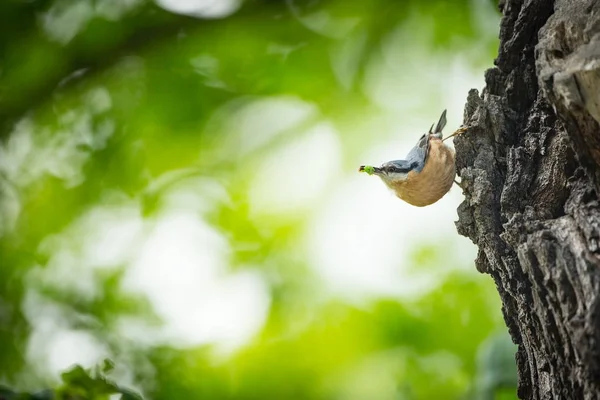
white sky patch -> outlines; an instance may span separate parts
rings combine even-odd
[[[329,12],[325,10],[320,10],[307,13],[303,13],[302,8],[302,1],[298,0],[287,0],[288,7],[297,20],[308,29],[322,35],[332,38],[339,39],[343,38],[347,35],[361,22],[361,18],[357,17],[338,17],[334,16]]]
[[[136,205],[131,203],[118,206],[110,206],[98,207],[91,209],[60,234],[50,236],[41,243],[39,251],[51,257],[45,267],[31,268],[28,278],[56,288],[67,288],[74,291],[82,298],[92,299],[101,293],[95,274],[95,268],[113,268],[125,266],[129,263],[141,241],[144,227],[144,222]]]
[[[362,89],[370,99],[381,108],[394,112],[408,113],[426,109],[440,109],[447,108],[449,115],[461,115],[468,89],[474,87],[481,88],[484,83],[483,74],[469,63],[468,52],[481,53],[487,51],[485,41],[474,43],[468,48],[460,47],[460,54],[451,49],[433,54],[431,50],[434,39],[431,33],[433,29],[428,28],[428,24],[432,25],[436,22],[423,15],[416,18],[409,18],[394,31],[382,42],[381,52],[373,57],[368,64]],[[420,45],[415,45],[414,31],[424,33],[418,37]]]
[[[190,58],[190,63],[196,72],[204,78],[204,85],[216,88],[228,89],[227,85],[220,77],[220,60],[217,58],[209,54],[201,54],[191,59]]]
[[[252,212],[259,214],[273,214],[295,212],[312,206],[314,202],[326,193],[332,178],[339,169],[341,158],[341,148],[337,133],[332,125],[326,122],[322,122],[268,155],[258,168],[249,193],[249,200]]]
[[[161,7],[171,12],[181,14],[205,18],[223,18],[229,16],[239,9],[242,0],[156,0],[156,3]]]
[[[219,110],[211,119],[207,131],[222,131],[226,141],[218,146],[238,156],[244,156],[262,148],[277,138],[305,121],[318,116],[318,110],[316,106],[293,96],[275,96],[263,98],[252,98],[246,97],[231,101]]]
[[[8,182],[0,179],[0,237],[14,229],[22,208],[18,191]]]
[[[18,122],[6,141],[3,145],[0,145],[0,169],[7,180],[16,185],[25,185],[40,177],[36,175],[26,172],[26,166],[32,158],[32,154],[34,154],[35,146],[33,135],[34,125],[30,119],[25,118]]]
[[[70,329],[67,315],[70,311],[31,290],[26,294],[24,311],[33,328],[26,351],[31,368],[43,373],[49,371],[53,378],[57,379],[60,373],[75,364],[79,364],[85,367],[90,367],[96,365],[108,356],[108,350],[91,335],[85,331]]]
[[[270,299],[262,279],[258,274],[252,272],[226,273],[226,266],[229,249],[228,244],[222,236],[198,217],[194,211],[179,210],[163,213],[146,241],[137,259],[127,272],[124,283],[124,289],[146,293],[156,312],[167,323],[162,336],[176,346],[216,343],[217,351],[228,352],[244,344],[262,327],[268,311]]]
[[[121,208],[111,207],[94,209],[88,214],[83,222],[81,232],[86,232],[87,236],[82,250],[82,257],[92,267],[108,267],[121,266],[129,262],[136,248],[140,243],[143,232],[144,222],[140,215],[138,208],[130,206]]]
[[[62,44],[67,44],[84,29],[90,20],[97,16],[113,21],[117,20],[136,7],[141,3],[141,0],[97,0],[93,1],[87,0],[70,1],[66,0],[55,1],[49,10],[42,14],[41,19],[42,27],[50,38]]]
[[[52,334],[43,338],[47,343],[49,368],[53,371],[63,371],[76,364],[82,365],[90,367],[99,364],[107,355],[107,351],[103,350],[102,344],[86,331],[68,330],[63,331],[56,331]]]
[[[161,195],[161,209],[168,210],[187,210],[191,212],[196,212],[204,217],[212,212],[219,206],[226,205],[231,205],[232,201],[225,187],[218,181],[199,175],[198,170],[181,171],[181,175],[175,171],[172,173],[165,173],[157,179],[151,185],[158,189],[163,185],[169,188]]]
[[[144,0],[96,0],[95,5],[96,15],[106,18],[104,19],[115,21],[124,16],[125,14],[134,9],[139,5],[144,3]]]
[[[19,188],[27,186],[47,174],[63,180],[66,187],[75,186],[84,180],[82,169],[91,154],[89,149],[96,150],[103,148],[109,138],[114,132],[114,121],[101,115],[113,107],[109,92],[104,87],[96,87],[83,94],[82,107],[68,110],[58,116],[58,128],[54,130],[38,125],[29,118],[24,118],[18,122],[5,143],[0,145],[0,171],[14,186]]]
[[[62,44],[66,44],[77,35],[77,34],[94,15],[94,11],[91,2],[86,0],[81,0],[73,3],[65,1],[59,1],[50,8],[42,17],[43,27],[49,37]]]
[[[333,46],[330,52],[331,67],[339,83],[346,89],[350,89],[353,85],[358,72],[367,41],[367,34],[363,31],[359,31],[352,35],[350,39],[346,40],[340,41]]]

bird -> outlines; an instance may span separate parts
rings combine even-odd
[[[466,129],[461,127],[455,132],[444,139],[442,131],[446,124],[446,109],[441,115],[437,124],[430,127],[429,132],[422,135],[415,146],[411,149],[405,159],[385,162],[379,167],[361,165],[358,172],[365,172],[370,175],[376,175],[402,200],[414,206],[421,207],[430,205],[441,199],[450,189],[455,181],[456,170],[455,165],[455,153],[453,149],[445,144],[444,140],[464,132]]]

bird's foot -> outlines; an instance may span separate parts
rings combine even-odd
[[[467,131],[467,127],[461,126],[461,127],[457,129],[455,133],[452,135],[460,135],[466,132]]]

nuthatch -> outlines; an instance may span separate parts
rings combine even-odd
[[[410,151],[405,160],[397,160],[386,162],[379,167],[361,166],[358,171],[379,176],[388,187],[392,189],[399,198],[414,206],[422,207],[433,204],[443,197],[450,189],[454,181],[455,175],[455,163],[454,150],[443,143],[442,130],[446,124],[446,110],[444,110],[434,130],[432,125],[428,133],[424,134]],[[463,127],[445,139],[464,132]]]

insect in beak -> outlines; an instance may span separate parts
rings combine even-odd
[[[377,167],[369,166],[361,165],[363,166],[360,166],[358,171],[367,173],[369,175],[377,174],[378,175],[384,172],[383,171],[382,169]]]

